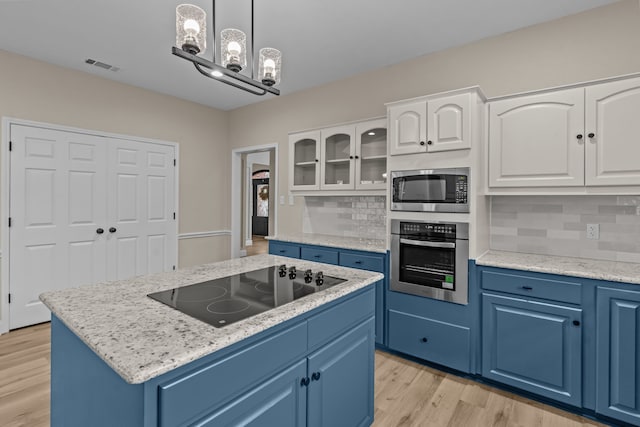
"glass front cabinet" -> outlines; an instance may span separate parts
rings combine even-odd
[[[387,156],[386,119],[379,119],[354,124],[332,127],[314,131],[290,134],[290,176],[292,180],[290,187],[291,191],[300,190],[384,190],[386,186],[386,160]]]
[[[312,131],[308,132],[298,133],[289,135],[290,165],[289,177],[291,189],[304,190],[318,190],[320,186],[320,131]]]

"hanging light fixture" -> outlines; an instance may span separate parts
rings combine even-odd
[[[251,78],[240,72],[247,67],[247,38],[245,33],[237,29],[225,29],[220,32],[220,64],[217,63],[215,33],[215,0],[213,0],[212,32],[214,33],[212,46],[213,54],[213,62],[200,56],[206,52],[206,13],[200,7],[189,4],[182,4],[176,7],[176,45],[172,49],[173,54],[187,60],[191,61],[199,72],[208,77],[256,95],[263,95],[268,92],[277,96],[281,92],[273,86],[280,82],[282,56],[279,50],[268,47],[260,49],[258,61],[258,79],[254,79],[254,63],[253,22],[254,0],[251,0],[251,53],[250,58]]]

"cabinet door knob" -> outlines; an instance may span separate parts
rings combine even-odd
[[[595,134],[593,133],[589,133],[588,136],[590,138],[594,138],[595,136]]]
[[[579,140],[583,139],[583,135],[581,134],[579,134],[575,137]]]
[[[359,159],[359,156],[357,155],[356,154],[355,159]]]
[[[426,337],[422,337],[420,341],[424,343],[428,342],[428,339]]]
[[[420,141],[420,145],[423,146],[425,145],[425,142],[424,141]]]
[[[308,386],[310,382],[310,379],[307,377],[301,379],[301,386]]]
[[[315,162],[319,162],[319,160],[317,159],[315,159]]]
[[[104,229],[100,228],[99,227],[96,231],[97,234],[102,234],[104,233]]]
[[[350,159],[354,159],[354,156],[349,156]]]
[[[580,321],[578,320],[574,320],[573,323],[574,326],[580,326]]]
[[[434,143],[430,140],[428,140],[427,143],[428,145],[432,145]]]
[[[312,374],[312,378],[311,379],[315,381],[318,381],[320,378],[321,374],[320,372],[316,372]]]
[[[114,227],[110,227],[109,230],[110,233],[114,233],[118,230]]]

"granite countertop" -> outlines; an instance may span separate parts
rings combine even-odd
[[[563,275],[593,279],[636,284],[640,284],[640,264],[623,262],[578,258],[497,251],[489,251],[475,260],[477,265],[498,267]]]
[[[343,278],[347,281],[320,292],[305,297],[222,328],[217,328],[191,317],[146,296],[150,293],[285,263],[291,263],[291,259],[265,254],[204,265],[191,268],[119,281],[43,293],[40,298],[51,311],[88,346],[128,383],[135,384],[144,382],[244,339],[362,288],[383,278],[383,274],[299,260],[294,263],[300,269],[322,270],[325,274]]]
[[[275,236],[267,236],[266,239],[273,240],[277,240],[286,242],[317,245],[331,247],[382,253],[386,253],[387,249],[386,244],[386,239],[376,239],[353,237],[335,236],[322,234],[306,233],[294,233],[290,234],[279,234]]]

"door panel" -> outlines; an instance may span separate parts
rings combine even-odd
[[[432,152],[462,149],[471,148],[471,93],[462,94],[429,101],[427,107],[428,120],[427,125],[428,138],[427,151]]]
[[[13,223],[9,229],[9,289],[11,294],[10,317],[10,329],[50,320],[49,311],[39,302],[38,295],[42,292],[101,281],[105,280],[105,236],[96,233],[97,228],[104,227],[106,212],[104,193],[106,178],[106,160],[105,140],[96,136],[12,124],[10,131],[13,148],[11,155],[10,215]]]

